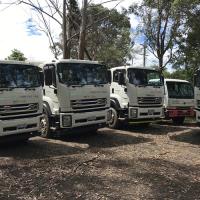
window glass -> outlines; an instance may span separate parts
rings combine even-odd
[[[20,87],[36,87],[40,86],[40,81],[39,70],[37,67],[29,65],[11,64],[0,64],[0,88],[13,88]]]
[[[191,99],[194,98],[194,92],[193,88],[191,84],[186,82],[177,82],[167,81],[166,84],[167,82],[167,86],[168,94],[169,98],[175,98],[179,99],[183,98],[187,98]]]

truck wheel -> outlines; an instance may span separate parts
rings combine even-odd
[[[173,118],[172,119],[173,123],[177,125],[182,125],[184,123],[185,117],[175,117]]]
[[[90,132],[95,135],[98,134],[98,129],[97,128],[93,128],[93,130],[92,128]]]
[[[51,137],[51,133],[49,121],[48,113],[46,109],[44,107],[43,112],[43,116],[40,122],[40,128],[41,136],[45,138],[49,138]]]
[[[108,124],[109,126],[109,128],[117,128],[119,124],[118,114],[117,113],[116,109],[111,107],[112,112],[112,116],[111,119]]]

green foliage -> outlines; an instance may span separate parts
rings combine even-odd
[[[88,29],[87,36],[87,49],[89,53],[93,60],[99,60],[107,63],[110,67],[122,65],[126,64],[127,59],[130,57],[130,50],[131,52],[130,43],[130,25],[129,18],[125,14],[121,14],[116,10],[110,10],[101,6],[91,6],[88,11],[89,15],[88,16],[88,23],[93,25]]]
[[[21,51],[16,49],[13,49],[11,54],[5,59],[8,60],[12,60],[23,61],[27,60],[27,59]]]
[[[163,74],[164,78],[171,78],[171,73],[166,70],[163,70]]]
[[[129,8],[129,13],[133,13],[138,16],[141,22],[138,27],[139,33],[145,35],[144,39],[149,51],[158,59],[159,65],[161,72],[165,67],[172,59],[172,53],[175,46],[176,38],[179,34],[179,28],[182,22],[182,10],[174,4],[174,0],[143,0],[141,4],[135,4]],[[167,54],[169,56],[164,56]]]
[[[173,72],[171,72],[171,73],[165,70],[164,69],[163,74],[165,78],[180,79],[186,80],[192,83],[193,81],[193,76],[194,72],[192,68],[188,68],[190,69],[178,69]]]
[[[97,60],[107,64],[110,67],[116,66],[123,65],[130,59],[131,46],[130,45],[131,40],[130,39],[130,22],[128,17],[124,14],[119,13],[117,10],[110,10],[100,5],[95,5],[93,4],[88,7],[87,12],[87,20],[86,41],[85,48],[91,60]],[[73,17],[72,23],[75,29],[72,31],[72,35],[76,34],[80,27],[77,28],[80,24],[81,19],[79,15],[80,15],[80,10],[79,12],[76,6],[73,9],[71,14]],[[78,48],[79,36],[77,36],[72,38],[71,43],[71,58],[78,58]],[[57,45],[58,48],[62,48],[62,45]],[[59,42],[62,44],[62,41]]]
[[[175,63],[174,67],[176,68],[180,68],[180,66],[184,66],[186,69],[190,69],[190,68],[194,69],[191,71],[195,71],[200,65],[200,28],[199,24],[200,18],[200,2],[194,1],[191,2],[191,3],[187,5],[187,10],[185,11],[186,17],[186,21],[183,28],[183,33],[179,38],[177,41],[178,47],[179,45],[179,50],[177,51]]]

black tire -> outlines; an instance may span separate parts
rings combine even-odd
[[[48,138],[50,138],[52,135],[52,133],[50,129],[49,117],[48,112],[46,108],[43,108],[43,116],[40,122],[40,127],[41,137]]]
[[[98,134],[98,129],[96,128],[92,128],[94,129],[91,129],[90,133],[92,133],[94,135]]]
[[[182,125],[184,123],[185,117],[174,117],[173,119],[172,117],[173,124],[178,125]]]
[[[112,115],[111,119],[108,124],[109,126],[109,128],[113,128],[114,129],[118,127],[119,125],[118,113],[117,113],[116,109],[111,107],[112,113]]]

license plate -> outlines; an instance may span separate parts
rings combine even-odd
[[[87,118],[88,121],[92,121],[96,120],[96,117],[95,116],[91,116]]]
[[[18,125],[17,128],[18,129],[24,129],[28,126],[25,124],[20,124],[22,125]]]
[[[151,115],[155,114],[154,113],[154,111],[155,110],[152,109],[148,110],[148,114]]]

